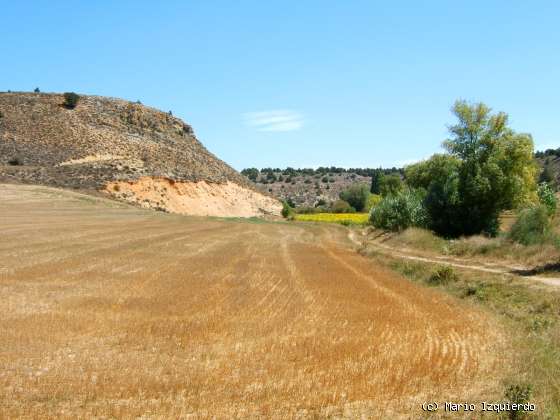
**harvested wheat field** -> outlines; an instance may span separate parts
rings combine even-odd
[[[508,341],[498,325],[490,316],[434,290],[415,285],[353,252],[344,227],[189,217],[152,212],[105,200],[43,187],[0,185],[0,418],[58,418],[100,417],[104,418],[267,417],[420,417],[422,401],[486,401],[500,394],[500,376],[509,363],[503,351]]]

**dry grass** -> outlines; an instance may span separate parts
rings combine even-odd
[[[542,243],[530,246],[526,246],[512,242],[502,235],[495,238],[491,238],[480,235],[449,240],[444,239],[427,230],[418,228],[411,228],[399,233],[388,233],[370,228],[370,239],[377,241],[381,241],[387,245],[397,249],[404,247],[427,256],[437,254],[462,257],[483,263],[488,262],[515,266],[520,264],[527,267],[538,267],[557,263],[560,257],[560,250],[552,243]]]
[[[232,222],[160,214],[108,204],[102,200],[81,200],[72,195],[34,187],[0,186],[0,294],[0,413],[5,418],[75,418],[108,417],[178,418],[193,414],[199,417],[299,417],[326,416],[396,418],[421,417],[420,403],[427,399],[467,401],[490,400],[501,396],[500,378],[508,372],[507,339],[499,324],[486,313],[438,291],[418,286],[352,251],[346,243],[344,230],[324,225]]]

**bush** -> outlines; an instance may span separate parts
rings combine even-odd
[[[353,184],[345,190],[340,193],[340,199],[347,202],[359,212],[364,210],[366,208],[367,202],[369,195],[369,189],[368,185],[364,184]]]
[[[73,92],[67,92],[65,93],[64,94],[64,106],[69,109],[72,109],[76,107],[80,99],[79,95]]]
[[[397,194],[388,196],[382,199],[378,205],[371,210],[370,216],[370,220],[373,225],[378,228],[394,231],[400,231],[412,226],[421,227],[426,226],[426,212],[422,202],[421,195],[414,191],[406,190]]]
[[[372,208],[376,206],[381,202],[382,198],[380,195],[374,194],[369,194],[369,196],[367,200],[366,205],[364,210],[368,212],[370,212]]]
[[[545,183],[541,183],[538,187],[537,191],[540,203],[546,207],[550,216],[552,216],[556,213],[557,205],[557,200],[555,195],[552,189],[549,184]]]
[[[550,223],[548,211],[545,205],[541,205],[522,210],[509,233],[509,237],[512,241],[520,243],[524,245],[532,245],[544,241],[550,232]]]
[[[508,386],[505,392],[505,396],[507,400],[511,404],[525,405],[525,404],[529,403],[531,397],[532,391],[532,386],[527,384],[513,384]],[[508,411],[508,418],[513,419],[521,419],[525,417],[525,409],[515,410],[512,409]]]
[[[332,213],[353,213],[356,211],[347,201],[343,200],[337,200],[331,205],[331,209],[330,209]]]
[[[281,215],[285,218],[289,220],[293,220],[294,218],[294,211],[292,207],[287,203],[289,202],[284,201],[283,203],[283,207],[281,213]]]
[[[447,265],[445,266],[441,266],[436,269],[431,275],[428,279],[427,282],[432,285],[444,285],[448,284],[457,280],[457,276],[454,270],[451,266]]]

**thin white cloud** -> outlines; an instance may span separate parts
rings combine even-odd
[[[300,130],[303,126],[304,120],[302,115],[292,110],[271,110],[267,111],[251,112],[243,114],[244,119],[247,125],[254,128],[258,131],[281,132]]]
[[[426,159],[427,158],[414,158],[412,159],[408,159],[400,160],[395,162],[395,167],[400,168],[398,167],[402,167],[416,163]]]

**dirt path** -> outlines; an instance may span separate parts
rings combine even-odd
[[[499,325],[485,313],[431,289],[419,287],[354,252],[344,229],[311,225],[224,220],[169,215],[135,209],[42,188],[0,185],[0,294],[0,407],[7,418],[28,417],[58,418],[107,417],[183,418],[190,414],[199,417],[326,417],[408,418],[422,416],[420,404],[426,400],[475,401],[501,396],[500,377],[505,373],[507,340]]]
[[[535,275],[526,275],[522,273],[529,273],[534,270],[528,267],[520,266],[502,265],[491,262],[483,264],[478,264],[462,258],[445,256],[434,256],[430,257],[423,255],[419,255],[419,251],[408,248],[396,248],[383,243],[381,241],[369,240],[366,245],[382,254],[404,259],[444,265],[448,265],[459,268],[490,273],[517,276],[532,281],[536,281],[554,287],[560,287],[560,278],[554,277],[547,277]],[[365,234],[360,234],[355,231],[350,231],[348,235],[349,239],[359,247],[365,246]]]

